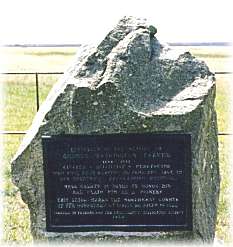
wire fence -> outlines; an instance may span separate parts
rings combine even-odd
[[[39,76],[42,75],[60,75],[65,73],[63,72],[2,72],[4,73],[0,73],[0,74],[5,75],[34,75],[35,81],[35,98],[36,110],[38,111],[40,106],[40,102],[39,98],[40,94],[39,89]],[[0,134],[13,135],[23,135],[27,133],[27,131],[17,131],[19,130],[14,131],[2,130],[4,131],[0,131]],[[233,72],[229,71],[217,71],[216,70],[215,75],[228,75],[233,74]],[[233,133],[223,132],[219,132],[218,135],[221,136],[232,136],[233,134]]]

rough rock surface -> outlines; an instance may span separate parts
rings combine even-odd
[[[53,87],[46,100],[35,117],[33,123],[12,162],[12,173],[14,183],[19,187],[23,199],[30,209],[32,235],[37,239],[70,240],[103,239],[135,239],[148,239],[155,241],[163,239],[167,240],[185,241],[190,240],[210,242],[214,239],[216,214],[219,190],[219,175],[216,113],[214,108],[215,90],[215,84],[213,76],[204,62],[198,60],[188,52],[181,54],[160,43],[154,36],[156,30],[144,20],[125,16],[96,48],[82,47],[78,53],[75,62],[58,83]],[[140,133],[157,131],[179,131],[192,134],[192,162],[193,232],[180,232],[124,233],[120,232],[76,233],[48,233],[45,229],[45,209],[43,163],[41,135],[74,134]]]

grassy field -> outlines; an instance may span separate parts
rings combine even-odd
[[[4,203],[4,242],[27,243],[33,241],[30,232],[29,213],[27,208],[21,199],[18,189],[11,183],[10,161],[16,151],[23,136],[21,135],[3,135],[3,142],[4,148],[3,159]],[[27,130],[36,112],[35,95],[35,77],[22,75],[18,76],[7,75],[0,78],[4,91],[3,100],[4,130]],[[3,68],[9,72],[36,72],[64,71],[74,55],[77,49],[75,48],[0,48],[0,52],[5,55],[6,59]],[[230,187],[229,140],[233,137],[225,136],[220,136],[219,141],[221,179],[221,190],[216,233],[217,238],[229,243],[231,241],[230,224],[229,198],[230,194]],[[230,98],[231,77],[228,74],[223,76],[217,76],[217,91],[216,106],[218,117],[219,132],[233,131],[228,121],[229,117],[232,113],[229,106]],[[185,47],[199,58],[206,61],[212,71],[223,71],[230,70],[229,61],[230,61],[229,52],[229,48],[225,47]],[[57,80],[59,76],[42,75],[39,77],[40,85],[40,103],[44,100],[51,87]]]

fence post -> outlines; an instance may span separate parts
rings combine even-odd
[[[36,79],[36,102],[37,112],[39,109],[39,84],[38,77],[38,73],[37,72],[35,73]]]

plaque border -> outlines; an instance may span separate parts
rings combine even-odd
[[[192,141],[192,134],[189,132],[174,132],[169,132],[133,133],[123,133],[101,134],[70,134],[48,135],[42,135],[43,162],[44,178],[45,203],[46,217],[46,231],[51,232],[71,232],[85,232],[112,231],[135,232],[169,231],[193,231],[192,199],[192,153],[191,149]],[[186,200],[186,212],[185,219],[186,223],[181,225],[173,224],[175,225],[167,225],[169,224],[161,225],[156,224],[154,225],[89,225],[55,225],[51,224],[51,218],[49,200],[49,193],[48,189],[49,183],[47,158],[48,152],[46,146],[49,142],[53,142],[60,139],[69,138],[86,137],[97,138],[101,136],[126,136],[124,135],[132,136],[147,135],[149,136],[154,135],[162,137],[165,136],[173,136],[183,138],[185,151],[185,155],[184,159],[186,164],[184,169],[185,171],[185,176],[184,181],[187,189],[185,190],[186,194],[185,196]]]

